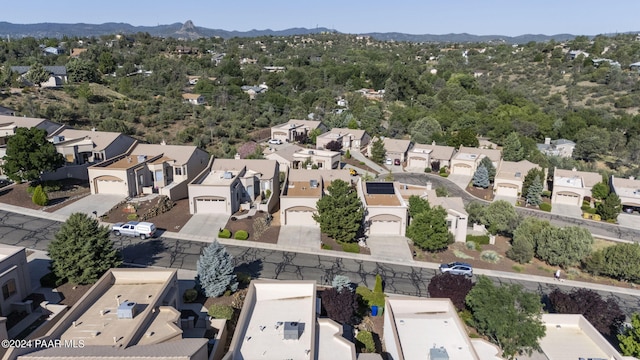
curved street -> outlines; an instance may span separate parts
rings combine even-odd
[[[522,216],[528,217],[532,216],[547,220],[553,224],[559,226],[579,226],[588,229],[594,236],[629,241],[640,241],[640,230],[620,226],[603,222],[597,222],[569,216],[563,216],[542,211],[516,207],[516,211]],[[488,204],[491,202],[476,198],[459,187],[451,181],[436,174],[424,173],[393,173],[394,180],[399,182],[416,185],[426,186],[427,182],[431,182],[434,189],[441,186],[447,189],[450,196],[455,197],[461,197],[465,205],[470,202],[474,201],[483,202]]]
[[[366,260],[366,256],[360,255],[356,258],[345,253],[327,251],[322,254],[286,251],[273,248],[269,249],[247,246],[230,245],[231,241],[226,246],[228,251],[234,256],[239,271],[249,272],[253,277],[260,277],[287,280],[300,279],[315,280],[322,284],[328,284],[335,274],[347,275],[353,282],[373,288],[376,274],[380,274],[384,280],[386,292],[406,295],[427,296],[427,285],[436,272],[437,264],[417,262],[410,265],[398,263]],[[176,233],[149,241],[143,241],[138,238],[124,237],[112,237],[117,247],[121,250],[125,263],[140,266],[152,266],[192,270],[196,270],[196,263],[207,242],[187,240],[176,238]],[[61,224],[53,220],[0,211],[0,235],[2,243],[45,251]],[[498,283],[518,283],[528,290],[543,295],[558,287],[567,290],[573,287],[594,287],[593,285],[569,281],[561,283],[554,282],[553,278],[543,279],[530,277],[525,274],[499,273],[476,268],[476,274],[485,274]],[[603,296],[616,298],[624,311],[629,316],[634,312],[640,312],[640,291],[626,288],[602,287],[596,290]]]

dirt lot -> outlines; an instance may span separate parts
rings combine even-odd
[[[241,211],[230,218],[225,227],[231,231],[233,237],[238,230],[243,230],[248,232],[249,236],[248,241],[254,241],[272,244],[277,244],[280,230],[280,223],[278,218],[279,212],[274,213],[271,221],[266,221],[268,213],[262,212],[258,212],[255,216],[242,219],[232,220],[232,218],[246,214],[246,211]]]
[[[146,201],[132,202],[121,204],[113,208],[106,214],[102,218],[103,221],[111,223],[122,222],[133,220],[132,214],[136,214],[138,219],[155,223],[157,228],[173,232],[178,232],[191,217],[189,210],[188,199],[183,199],[171,202],[173,205],[170,210],[155,216],[146,217],[145,214],[147,214],[155,208],[162,206],[161,202],[163,198],[159,197]]]
[[[36,210],[43,210],[47,212],[53,212],[89,194],[90,192],[89,185],[86,181],[76,180],[69,180],[65,179],[60,181],[61,187],[59,191],[55,191],[48,193],[49,201],[48,205],[43,207],[32,203],[32,195],[27,192],[29,183],[14,184],[0,189],[0,202],[8,204]]]

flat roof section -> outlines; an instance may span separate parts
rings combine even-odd
[[[577,176],[571,177],[560,177],[556,176],[553,181],[554,182],[554,186],[561,186],[577,188],[584,188],[582,178]]]
[[[476,154],[466,153],[457,153],[454,158],[458,160],[474,161],[480,157]]]
[[[0,244],[0,261],[13,255],[23,250],[25,248],[21,247],[12,246],[10,245]]]
[[[321,198],[322,190],[320,181],[316,181],[315,187],[311,186],[311,181],[290,181],[286,191],[286,197],[312,197]]]
[[[240,174],[236,171],[229,171],[213,170],[206,175],[199,184],[202,185],[228,185],[232,183],[234,179]]]

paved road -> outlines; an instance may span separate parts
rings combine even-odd
[[[352,281],[372,287],[375,282],[375,274],[381,274],[385,282],[385,292],[421,296],[427,296],[427,288],[429,280],[436,272],[434,264],[426,264],[426,267],[370,261],[360,259],[340,258],[327,255],[300,253],[270,249],[251,248],[238,246],[227,246],[228,251],[234,256],[240,270],[248,272],[255,276],[285,280],[300,279],[315,280],[321,283],[329,283],[335,274],[347,275]],[[207,243],[161,237],[150,241],[142,241],[137,238],[113,236],[116,246],[121,249],[125,262],[143,265],[195,270],[197,261],[203,248]],[[46,250],[49,243],[60,226],[59,222],[0,211],[0,242],[8,244],[42,250]],[[518,283],[530,291],[542,294],[549,292],[558,285],[566,291],[570,282],[561,283],[528,281],[526,275],[513,275],[518,278],[502,278],[491,276],[496,283]],[[618,300],[626,314],[640,311],[640,297],[635,295],[636,291],[609,289],[600,293],[604,296],[612,296]],[[483,272],[477,268],[476,273]]]
[[[559,226],[578,226],[587,228],[593,235],[617,239],[640,242],[640,230],[616,225],[603,222],[597,222],[580,218],[561,215],[518,207],[516,210],[520,215],[528,217],[532,216],[548,220],[553,224]],[[441,186],[447,189],[449,196],[457,197],[461,197],[464,203],[466,204],[472,201],[480,201],[488,204],[490,202],[479,199],[471,195],[447,179],[434,174],[406,173],[394,173],[393,175],[395,180],[403,183],[425,186],[430,181],[434,189]]]

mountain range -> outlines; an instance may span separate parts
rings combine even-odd
[[[270,30],[229,31],[220,29],[212,29],[196,26],[189,20],[184,23],[175,23],[166,25],[148,26],[135,26],[125,23],[117,23],[89,24],[81,23],[71,24],[53,23],[15,24],[7,22],[0,22],[0,36],[4,38],[17,38],[26,37],[45,38],[61,38],[65,35],[70,36],[87,37],[114,34],[132,34],[140,32],[144,32],[157,37],[172,37],[182,39],[195,39],[203,37],[220,37],[225,39],[235,37],[283,36],[302,35],[326,32],[340,32],[322,27],[310,29],[304,28],[293,28],[282,30]],[[487,42],[526,43],[531,41],[542,42],[551,40],[562,41],[573,39],[577,35],[567,34],[546,35],[536,34],[527,34],[514,37],[499,35],[448,34],[442,35],[423,34],[421,35],[389,32],[387,33],[362,33],[357,35],[370,36],[376,39],[385,41],[426,42]]]

